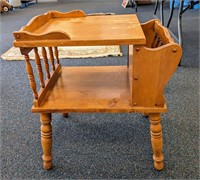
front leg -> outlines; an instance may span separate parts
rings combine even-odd
[[[52,134],[51,117],[51,113],[40,113],[41,129],[41,143],[43,151],[43,154],[42,158],[44,162],[43,165],[44,169],[46,169],[47,170],[52,168],[52,157],[51,153],[52,145]]]
[[[149,116],[151,125],[150,124],[151,141],[153,150],[153,154],[154,166],[156,170],[162,170],[163,168],[163,160],[164,158],[162,152],[162,144],[163,146],[162,137],[162,127],[160,123],[161,117],[160,118],[160,113],[155,113],[151,114],[150,112]]]

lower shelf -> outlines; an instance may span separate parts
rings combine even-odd
[[[62,113],[67,112],[147,112],[151,111],[160,112],[166,111],[166,108],[161,108],[151,109],[139,107],[131,107],[130,97],[131,97],[128,79],[128,70],[126,66],[91,66],[87,67],[83,66],[84,67],[62,67],[58,79],[55,83],[53,87],[49,90],[45,98],[40,107],[33,107],[31,112],[42,112],[53,113],[58,112]]]

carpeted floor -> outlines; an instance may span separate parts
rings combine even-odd
[[[52,120],[53,132],[53,156],[54,168],[50,171],[43,170],[41,157],[42,153],[40,142],[40,127],[39,116],[30,112],[32,104],[32,96],[26,74],[24,61],[8,61],[0,60],[0,80],[1,124],[0,128],[1,132],[1,179],[117,179],[199,179],[199,76],[199,11],[195,10],[187,10],[183,16],[183,35],[184,37],[182,65],[177,70],[165,89],[165,94],[168,106],[168,113],[162,115],[163,135],[163,139],[164,145],[163,149],[165,168],[159,172],[154,170],[153,166],[148,119],[139,114],[128,114],[122,113],[110,114],[106,113],[102,114],[96,113],[73,113],[66,119],[59,114],[53,114]],[[44,3],[32,4],[26,8],[18,9],[1,15],[1,54],[7,50],[12,46],[13,37],[12,32],[18,30],[30,20],[34,16],[45,12],[49,10],[69,11],[75,9],[82,9],[87,13],[110,12],[118,14],[135,13],[134,9],[121,7],[121,0],[68,0],[55,3]],[[62,60],[62,64],[71,66],[75,65],[79,66],[92,65],[118,65],[126,63],[126,57],[127,47],[123,45],[122,49],[123,57],[114,57],[90,59],[68,59]],[[152,18],[154,5],[138,6],[138,17],[142,23]],[[172,20],[171,29],[175,34],[177,33],[175,20]],[[165,14],[168,15],[167,4]],[[174,13],[176,17],[177,9]]]

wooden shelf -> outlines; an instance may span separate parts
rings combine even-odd
[[[160,109],[137,107],[131,106],[131,97],[128,78],[128,70],[126,66],[86,66],[82,67],[64,67],[60,70],[58,79],[53,86],[49,91],[43,101],[40,107],[32,107],[32,112],[92,112],[144,112],[148,111],[158,112],[162,112],[166,111],[166,107]]]

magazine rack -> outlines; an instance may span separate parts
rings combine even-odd
[[[173,41],[168,32],[160,23],[158,20],[153,20],[141,25],[135,15],[88,16],[83,12],[79,10],[64,13],[53,11],[35,17],[25,26],[19,31],[14,33],[15,40],[13,45],[20,48],[21,52],[25,56],[26,67],[31,89],[34,97],[32,111],[34,113],[40,113],[41,127],[41,140],[43,151],[44,168],[48,169],[52,168],[52,154],[51,154],[52,140],[51,113],[61,113],[66,116],[71,112],[108,112],[113,113],[122,112],[133,113],[135,112],[149,115],[150,121],[150,132],[153,151],[154,167],[158,170],[163,169],[162,140],[162,128],[160,122],[160,114],[167,111],[163,91],[168,81],[176,69],[181,57],[181,47]],[[129,51],[128,66],[104,66],[62,67],[59,58],[58,46],[92,46],[95,45],[129,45]],[[35,55],[35,62],[40,84],[40,89],[38,92],[33,69],[28,54],[33,48]],[[44,75],[41,63],[41,59],[38,54],[38,47],[42,47],[42,51],[45,73]],[[49,52],[47,56],[46,48]],[[50,68],[49,61],[52,63]]]

